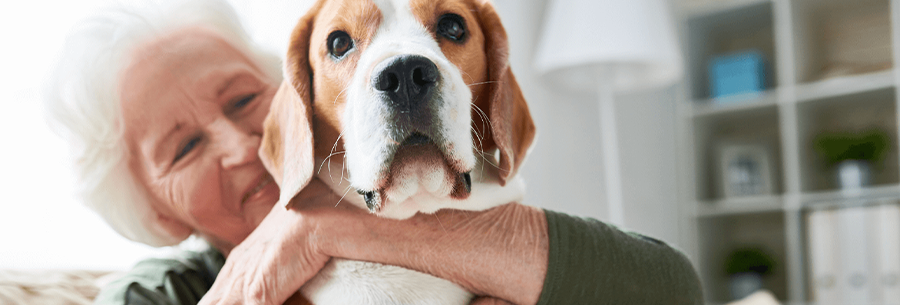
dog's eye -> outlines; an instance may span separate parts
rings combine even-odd
[[[438,34],[456,42],[463,42],[467,36],[467,32],[464,19],[460,16],[455,14],[445,14],[439,18],[437,25],[437,32]]]
[[[343,31],[335,31],[330,34],[328,38],[328,46],[330,54],[336,58],[341,58],[349,51],[353,48],[353,41],[347,33]]]

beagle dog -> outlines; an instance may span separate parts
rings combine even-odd
[[[535,127],[520,89],[509,67],[507,36],[493,5],[486,0],[319,0],[299,22],[292,33],[284,71],[285,77],[266,120],[260,156],[282,190],[279,202],[286,205],[315,174],[342,197],[342,201],[364,208],[378,216],[399,219],[443,209],[481,210],[522,199],[525,184],[515,175],[535,137]],[[335,259],[300,290],[313,304],[467,304],[473,295],[453,283],[428,275],[392,266]]]

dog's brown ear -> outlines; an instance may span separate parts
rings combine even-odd
[[[480,24],[485,38],[485,51],[487,55],[490,105],[489,115],[491,123],[491,134],[500,154],[499,166],[501,184],[505,184],[508,179],[514,176],[525,157],[534,139],[536,130],[527,105],[520,88],[509,66],[508,55],[508,42],[506,33],[501,23],[500,18],[490,1],[481,0],[478,11]]]
[[[263,163],[280,187],[279,203],[287,208],[290,201],[312,178],[314,165],[313,134],[311,129],[312,101],[312,72],[309,62],[309,41],[316,14],[324,1],[318,1],[298,23],[293,32],[284,67],[285,78],[272,102],[269,113],[264,122],[264,133],[259,153]]]
[[[307,102],[303,101],[290,83],[285,80],[276,94],[271,106],[270,111],[264,122],[264,133],[259,152],[262,162],[280,188],[280,194],[279,203],[286,207],[290,201],[311,179],[313,171],[313,135],[311,130],[310,109]]]

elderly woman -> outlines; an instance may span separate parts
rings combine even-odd
[[[200,252],[185,251],[177,258],[146,260],[101,292],[97,304],[194,304],[198,302],[232,304],[251,303],[278,304],[289,298],[333,256],[397,265],[451,280],[473,292],[519,304],[601,303],[620,304],[700,304],[700,290],[696,275],[684,256],[662,243],[642,236],[623,232],[595,220],[577,218],[513,203],[483,212],[443,213],[400,221],[380,219],[346,205],[333,207],[339,198],[315,179],[297,198],[294,210],[274,208],[279,192],[257,155],[263,122],[280,81],[279,60],[253,43],[240,25],[232,8],[217,0],[186,0],[131,9],[111,10],[84,22],[70,36],[56,72],[47,106],[59,133],[72,143],[83,201],[124,237],[153,246],[175,245],[194,234],[212,247]]]

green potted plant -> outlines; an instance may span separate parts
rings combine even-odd
[[[746,247],[737,249],[731,252],[725,262],[725,272],[730,276],[730,291],[733,299],[740,299],[745,297],[762,288],[762,277],[772,272],[776,264],[774,259],[773,259],[761,249],[756,247]]]
[[[875,129],[860,133],[825,133],[818,135],[815,139],[815,148],[825,162],[828,167],[837,168],[837,183],[841,189],[854,189],[869,185],[872,168],[879,166],[888,147],[889,143],[887,134],[880,130]]]

